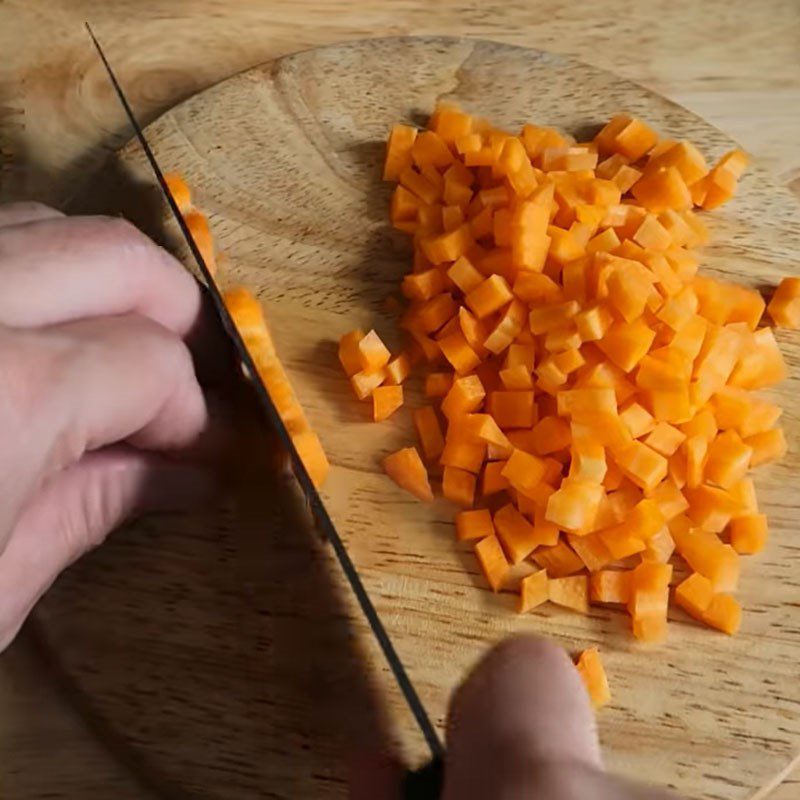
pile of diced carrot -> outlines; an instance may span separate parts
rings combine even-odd
[[[693,143],[663,139],[642,121],[625,115],[615,117],[590,141],[579,143],[553,129],[526,124],[518,135],[503,131],[450,105],[440,105],[424,131],[395,124],[388,141],[384,178],[398,183],[391,200],[391,224],[413,237],[413,265],[400,287],[408,303],[398,319],[409,344],[394,357],[374,332],[352,331],[341,338],[339,357],[359,400],[372,400],[374,420],[383,420],[403,405],[403,381],[422,365],[427,404],[411,410],[419,444],[389,455],[382,464],[393,481],[424,501],[434,497],[430,479],[441,480],[441,494],[459,507],[455,520],[457,540],[470,543],[491,589],[518,591],[523,613],[547,601],[586,613],[591,602],[626,605],[636,638],[655,643],[665,638],[674,564],[690,574],[673,589],[674,602],[696,619],[732,635],[739,627],[741,611],[735,597],[742,555],[760,552],[767,538],[767,518],[759,510],[749,469],[782,456],[787,447],[778,420],[782,410],[755,392],[783,380],[787,370],[770,327],[760,327],[765,304],[758,291],[698,274],[697,248],[708,242],[708,231],[696,209],[712,210],[731,198],[749,159],[740,149],[726,154],[711,168]],[[800,325],[800,279],[788,278],[778,287],[767,311],[777,325]],[[601,688],[594,653],[581,669]]]

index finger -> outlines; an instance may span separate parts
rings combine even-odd
[[[20,328],[42,327],[90,317],[136,313],[147,317],[183,337],[195,326],[201,313],[202,299],[199,285],[177,260],[123,218],[98,217],[58,217],[0,228],[0,285],[5,287],[0,294],[0,324]]]

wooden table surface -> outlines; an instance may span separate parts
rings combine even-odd
[[[58,205],[74,193],[108,149],[119,146],[129,135],[81,27],[86,18],[92,22],[138,110],[150,120],[179,100],[238,71],[281,54],[320,44],[369,36],[406,33],[442,33],[484,37],[566,53],[638,81],[697,112],[741,142],[800,197],[800,154],[796,145],[800,118],[800,6],[796,0],[741,0],[636,4],[603,0],[594,4],[521,0],[469,3],[365,0],[350,3],[333,0],[260,2],[241,0],[196,0],[192,3],[110,0],[101,4],[75,0],[0,0],[0,200],[35,197]],[[68,798],[145,798],[153,796],[101,746],[70,707],[66,706],[24,635],[0,660],[0,789],[7,800],[35,797]],[[788,800],[800,793],[800,771],[770,796],[771,800]]]

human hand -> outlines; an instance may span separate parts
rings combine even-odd
[[[186,341],[199,324],[202,301],[198,285],[176,260],[124,220],[100,217],[68,217],[36,203],[0,206],[0,486],[0,651],[12,640],[34,604],[64,568],[104,539],[108,532],[131,515],[148,510],[183,507],[212,488],[212,477],[199,467],[164,457],[197,445],[208,428],[208,410]]]
[[[578,673],[563,650],[546,641],[528,636],[507,640],[491,651],[479,664],[456,693],[451,704],[447,728],[447,747],[443,800],[603,800],[675,800],[674,796],[654,788],[627,783],[607,774],[603,768],[593,712]],[[351,780],[352,800],[401,799],[396,767],[385,761],[373,761]]]

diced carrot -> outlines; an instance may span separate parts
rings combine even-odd
[[[700,274],[697,249],[710,241],[709,229],[694,207],[710,210],[731,198],[749,159],[740,149],[727,153],[710,169],[700,151],[689,142],[662,139],[642,121],[624,113],[612,118],[591,142],[577,142],[551,129],[527,124],[516,137],[447,103],[439,103],[424,132],[404,125],[393,128],[387,150],[386,175],[398,184],[390,203],[390,222],[413,237],[413,267],[401,285],[409,303],[398,322],[410,337],[409,348],[392,359],[375,335],[354,331],[340,341],[340,360],[358,396],[372,399],[378,418],[397,402],[412,366],[424,360],[425,396],[441,399],[441,405],[412,411],[424,457],[443,465],[443,494],[463,506],[472,505],[477,479],[496,516],[485,509],[458,515],[458,538],[480,540],[476,553],[493,589],[510,588],[508,561],[531,559],[546,568],[531,576],[520,569],[512,575],[524,611],[555,597],[584,611],[588,594],[587,577],[570,573],[588,569],[595,599],[629,601],[636,638],[657,643],[666,637],[670,562],[676,552],[696,573],[676,590],[675,602],[710,624],[732,632],[738,625],[738,605],[724,593],[735,590],[740,570],[738,553],[760,552],[764,545],[768,521],[759,509],[749,468],[784,455],[786,447],[778,406],[753,392],[781,381],[788,372],[771,328],[761,327],[765,303],[757,290]],[[800,325],[800,279],[791,277],[775,291],[768,310],[776,325]],[[281,367],[265,369],[275,387],[276,402],[294,432],[310,429]],[[641,564],[629,572],[606,570],[610,563],[637,555]],[[252,306],[253,346],[262,350],[260,308]],[[449,425],[443,437],[439,412]]]
[[[507,462],[503,460],[487,462],[484,467],[482,483],[482,495],[486,497],[511,488],[509,481],[501,474]]]
[[[640,317],[630,322],[619,322],[614,324],[597,344],[613,363],[620,367],[623,371],[628,372],[634,368],[647,353],[655,337],[654,331],[648,327],[645,321]]]
[[[710,605],[714,595],[714,589],[710,580],[699,573],[694,572],[677,586],[675,590],[675,601],[683,610],[696,619],[700,620]]]
[[[487,401],[487,409],[497,422],[501,429],[526,428],[532,427],[535,421],[536,413],[536,408],[533,391],[494,391],[489,394]]]
[[[383,467],[388,476],[399,486],[424,501],[429,502],[433,500],[433,495],[425,467],[416,449],[409,446],[385,457],[383,461]]]
[[[589,601],[588,578],[582,574],[548,580],[548,600],[554,604],[586,614],[589,610]]]
[[[412,417],[425,459],[430,461],[436,459],[442,454],[444,447],[444,437],[435,410],[430,405],[412,410]]]
[[[498,510],[493,517],[493,523],[498,537],[511,563],[516,564],[523,560],[541,543],[534,527],[513,505],[509,503]]]
[[[608,704],[612,698],[606,674],[597,648],[589,648],[581,653],[577,662],[576,667],[584,683],[593,707],[598,709]]]
[[[207,217],[200,211],[193,209],[183,213],[184,221],[205,264],[213,277],[217,271],[217,266],[215,248]]]
[[[542,569],[530,575],[525,576],[520,583],[520,601],[518,609],[520,613],[525,613],[537,607],[545,602],[549,599],[548,585],[549,584],[547,571]]]
[[[403,388],[399,385],[377,387],[372,393],[373,407],[373,421],[378,422],[383,421],[389,417],[403,405]]]
[[[174,173],[164,173],[164,180],[175,203],[181,214],[185,215],[192,210],[192,206],[191,191],[181,175]]]
[[[702,614],[702,621],[708,625],[730,635],[737,633],[741,624],[741,607],[734,597],[728,594],[715,594],[706,610]]]
[[[544,477],[545,473],[545,463],[536,456],[519,449],[515,448],[509,458],[501,473],[511,486],[524,494],[528,494],[534,490]]]
[[[409,126],[397,124],[393,126],[388,141],[383,176],[383,180],[398,180],[403,170],[411,166],[411,150],[417,136],[417,129]]]
[[[475,510],[467,510],[457,513],[455,519],[457,538],[460,541],[466,541],[480,539],[494,535],[494,526],[492,520],[491,513],[486,509],[477,509]]]
[[[442,492],[445,498],[462,506],[469,508],[473,506],[476,484],[476,476],[470,472],[456,467],[445,466],[443,471]]]
[[[762,432],[754,434],[744,439],[744,444],[752,450],[750,466],[754,467],[766,462],[780,459],[786,454],[787,445],[782,428],[776,428]]]
[[[513,298],[512,292],[504,278],[499,275],[492,275],[466,294],[465,301],[478,318],[483,318],[498,310],[510,302]]]
[[[348,377],[351,377],[362,370],[362,364],[359,346],[364,337],[363,331],[356,329],[342,336],[339,343],[338,356],[344,370]]]
[[[624,570],[600,570],[592,574],[590,578],[590,585],[591,601],[601,603],[608,603],[627,604],[629,600],[631,584],[630,577],[630,571]]]
[[[641,442],[636,441],[614,454],[615,460],[625,476],[645,491],[652,491],[666,477],[667,469],[667,462],[665,458]]]
[[[761,552],[766,544],[767,534],[767,517],[763,514],[751,514],[733,519],[730,524],[730,539],[731,545],[738,554],[753,554]]]
[[[553,523],[563,530],[573,533],[577,533],[589,530],[594,522],[603,493],[602,485],[567,477],[562,483],[560,488],[550,496],[547,505],[545,519]]]
[[[486,445],[482,443],[476,443],[468,440],[461,436],[448,434],[440,460],[440,463],[444,466],[456,467],[477,474],[480,470],[486,455]]]
[[[444,397],[452,386],[453,382],[453,377],[452,373],[428,373],[425,378],[424,392],[427,397]]]
[[[766,310],[777,326],[786,328],[797,329],[800,325],[800,278],[794,277],[788,277],[783,279],[774,293]]]
[[[470,261],[464,256],[459,257],[448,270],[447,275],[450,279],[459,289],[465,295],[472,291],[484,281],[484,277]]]
[[[584,568],[584,563],[566,543],[562,541],[551,547],[540,547],[536,549],[532,557],[536,564],[547,571],[548,575],[553,578],[558,578],[573,574],[580,571]]]
[[[651,615],[644,615],[633,618],[632,630],[635,638],[644,643],[653,644],[661,643],[666,639],[667,633],[667,620],[665,615],[659,614],[653,614]]]
[[[441,409],[443,414],[450,419],[477,410],[483,402],[485,395],[485,391],[481,382],[477,375],[468,375],[455,379],[442,402]]]
[[[652,416],[646,409],[636,402],[630,402],[624,409],[620,411],[619,417],[630,432],[631,436],[637,439],[645,436],[655,429],[657,424]]]
[[[642,177],[632,186],[631,193],[644,207],[653,212],[658,213],[671,209],[688,209],[692,203],[690,192],[678,169],[672,166],[647,169]]]
[[[490,586],[494,592],[498,592],[502,586],[505,579],[508,574],[510,567],[497,536],[490,535],[480,540],[475,546],[475,553],[481,568]]]

